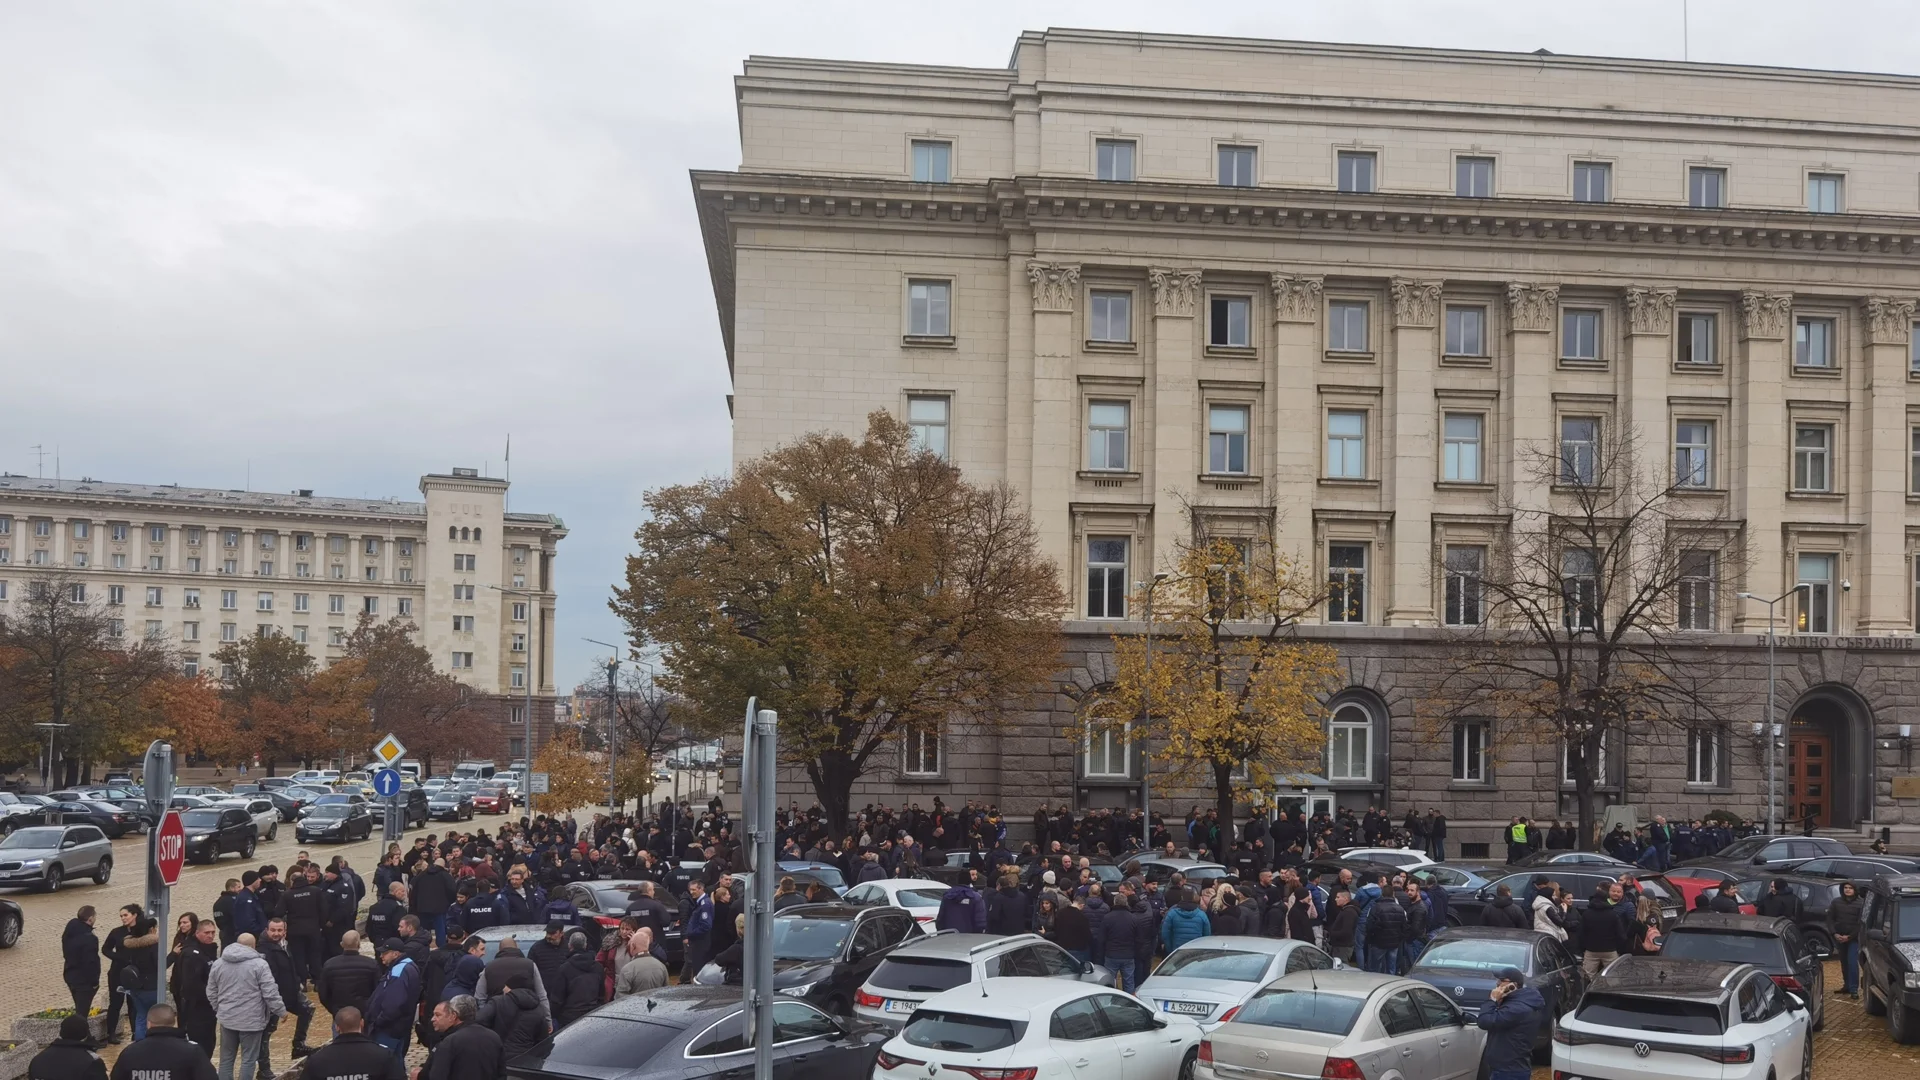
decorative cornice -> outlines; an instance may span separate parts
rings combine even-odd
[[[1027,272],[1032,288],[1033,310],[1037,312],[1061,312],[1070,314],[1074,311],[1079,290],[1080,268],[1077,264],[1044,263],[1036,260],[1027,262]]]
[[[1632,285],[1625,288],[1625,301],[1629,317],[1629,334],[1663,335],[1671,333],[1673,312],[1677,294],[1676,289],[1636,285]]]
[[[1888,297],[1870,297],[1865,301],[1871,344],[1904,346],[1910,344],[1916,304],[1914,300]]]
[[[1560,286],[1534,283],[1508,283],[1506,295],[1511,329],[1517,332],[1551,332],[1554,328]]]
[[[1394,278],[1389,282],[1396,327],[1433,327],[1436,323],[1443,282],[1436,280],[1426,281],[1398,278]]]
[[[1152,268],[1148,273],[1154,301],[1154,316],[1159,317],[1193,317],[1196,311],[1202,273],[1199,269]]]
[[[1320,318],[1324,277],[1318,276],[1272,272],[1270,278],[1275,300],[1275,321],[1317,323]]]
[[[1793,298],[1791,293],[1767,293],[1751,291],[1742,293],[1740,300],[1743,333],[1748,339],[1777,340],[1786,338],[1790,320]]]

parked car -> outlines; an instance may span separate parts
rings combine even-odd
[[[368,801],[362,796],[357,794],[337,793],[319,794],[310,805],[301,810],[299,816],[303,818],[309,815],[317,808],[321,806],[338,805],[347,805],[365,808]]]
[[[1446,928],[1433,936],[1406,976],[1427,983],[1448,997],[1472,1020],[1488,1005],[1499,971],[1512,966],[1527,976],[1525,985],[1541,992],[1551,1016],[1558,1018],[1578,1002],[1586,986],[1579,959],[1554,935],[1539,931],[1474,926]],[[1550,1051],[1552,1023],[1540,1025],[1536,1042],[1537,1060],[1545,1061]]]
[[[428,816],[433,821],[447,820],[451,821],[470,820],[474,817],[475,811],[473,800],[467,795],[454,788],[444,787],[428,796]]]
[[[375,819],[362,802],[339,802],[311,807],[296,825],[296,838],[301,844],[323,840],[349,842],[356,838],[365,839],[370,837],[375,825]]]
[[[510,813],[512,806],[511,798],[503,784],[488,784],[478,787],[471,796],[476,812],[485,812],[491,814],[502,815]]]
[[[0,841],[0,885],[36,887],[49,892],[57,891],[68,878],[90,876],[99,885],[110,881],[113,865],[112,843],[96,825],[76,825],[19,828]]]
[[[1001,936],[969,933],[942,933],[932,937],[906,941],[886,956],[872,971],[854,995],[855,1014],[866,1020],[898,1030],[915,1010],[943,991],[1006,977],[1044,977],[1113,986],[1114,973],[1101,965],[1082,964],[1056,945],[1035,934]]]
[[[102,830],[109,839],[116,839],[145,827],[140,815],[133,813],[118,805],[104,802],[82,801],[61,804],[59,810],[66,824],[86,823],[94,825]]]
[[[296,821],[300,810],[311,801],[311,796],[302,789],[290,786],[275,788],[247,784],[234,786],[235,797],[264,798],[272,802],[281,822],[290,823]]]
[[[1800,914],[1794,921],[1801,931],[1809,948],[1822,959],[1835,955],[1835,949],[1828,912],[1832,902],[1838,898],[1844,879],[1806,876],[1796,870],[1791,873],[1761,875],[1736,883],[1732,887],[1744,913],[1757,913],[1759,905],[1770,890],[1775,879],[1780,880],[1799,902]]]
[[[1920,874],[1920,859],[1887,855],[1865,854],[1844,856],[1822,856],[1797,865],[1792,869],[1795,875],[1852,880],[1862,892],[1876,878],[1883,875],[1892,876]]]
[[[1610,1076],[1719,1077],[1723,1080],[1809,1080],[1812,1068],[1812,1025],[1806,1000],[1778,985],[1763,969],[1751,964],[1629,956],[1611,963],[1595,980],[1575,1011],[1562,1018],[1555,1032],[1551,1064],[1554,1076]]]
[[[931,933],[942,899],[948,887],[923,879],[888,878],[858,885],[846,891],[841,900],[846,903],[862,906],[892,906],[908,910],[924,932]]]
[[[295,784],[311,781],[326,784],[336,783],[342,775],[338,770],[322,769],[299,770],[288,778]]]
[[[867,908],[836,903],[798,905],[776,914],[773,927],[774,991],[789,997],[807,1000],[835,1015],[851,1015],[855,994],[876,966],[902,942],[919,935],[914,920],[903,910],[891,908]],[[709,964],[698,973],[695,980],[702,985],[719,985],[724,977],[717,965]]]
[[[190,862],[212,863],[225,853],[238,853],[243,861],[252,858],[259,838],[259,832],[252,815],[244,806],[221,806],[186,811],[181,816],[185,834],[185,855]]]
[[[1889,1035],[1900,1044],[1920,1043],[1920,875],[1875,878],[1866,891],[1861,948],[1861,1001],[1868,1016],[1885,1015]]]
[[[431,777],[421,782],[421,787],[431,796],[449,785],[451,781],[445,777]]]
[[[255,824],[257,838],[269,841],[277,840],[277,827],[281,819],[280,813],[271,799],[261,796],[243,797],[215,801],[209,805],[217,807],[236,807],[246,811]]]
[[[1338,966],[1329,954],[1308,942],[1251,936],[1223,935],[1204,937],[1188,943],[1168,954],[1136,991],[1138,997],[1158,1014],[1182,1016],[1199,1023],[1206,1032],[1231,1019],[1239,1007],[1266,985],[1288,973],[1305,970],[1332,970]]]
[[[404,784],[399,793],[399,797],[402,810],[402,829],[422,828],[430,821],[429,797],[425,791],[416,785]]]
[[[1460,909],[1454,906],[1454,901],[1464,898],[1473,898],[1482,889],[1492,884],[1508,872],[1506,868],[1479,864],[1449,862],[1428,864],[1414,868],[1408,874],[1421,884],[1423,889],[1441,888],[1449,900],[1447,924],[1456,926],[1465,924]]]
[[[1850,856],[1852,852],[1840,841],[1820,837],[1755,835],[1738,840],[1710,856],[1685,859],[1675,868],[1685,874],[1690,867],[1717,869],[1739,874],[1751,874],[1756,867],[1782,871],[1814,858]]]
[[[254,782],[259,786],[271,790],[278,790],[293,786],[298,786],[298,782],[291,777],[274,777],[270,776],[260,778]]]
[[[1339,850],[1338,854],[1343,858],[1367,862],[1385,863],[1404,870],[1433,863],[1433,859],[1424,851],[1408,848],[1374,847],[1353,847]]]
[[[629,897],[639,884],[639,880],[596,880],[567,883],[552,891],[552,895],[561,895],[573,903],[583,916],[583,922],[595,922],[603,931],[616,927],[628,911]],[[661,899],[669,912],[677,915],[675,921],[665,929],[663,937],[659,941],[667,955],[667,964],[671,967],[679,966],[684,956],[684,945],[681,926],[671,898],[660,895],[664,890],[657,890],[656,899]]]
[[[198,785],[189,785],[187,786],[176,786],[173,790],[174,795],[200,796],[216,798],[223,798],[229,796],[231,792],[214,786]]]
[[[480,928],[470,933],[469,938],[478,937],[485,943],[484,957],[489,963],[496,957],[503,941],[512,938],[523,953],[545,936],[545,924],[509,924],[509,925]]]
[[[1824,965],[1794,922],[1786,918],[1693,912],[1667,930],[1660,955],[1669,960],[1700,960],[1755,965],[1782,988],[1802,995],[1808,1003],[1813,1031],[1824,1028]]]
[[[1140,874],[1147,882],[1157,882],[1163,889],[1175,873],[1179,873],[1196,888],[1203,888],[1207,883],[1233,876],[1232,870],[1223,865],[1198,859],[1171,857],[1160,855],[1145,855],[1124,860],[1119,866],[1124,875]]]
[[[923,1080],[942,1072],[989,1080],[1029,1080],[1036,1076],[1101,1080],[1138,1076],[1142,1080],[1191,1080],[1202,1034],[1199,1024],[1178,1016],[1158,1016],[1132,996],[1108,987],[1047,978],[996,979],[978,989],[968,986],[936,994],[914,1012],[902,1029],[882,1046],[872,1073],[873,1080]]]
[[[0,898],[0,948],[11,948],[17,944],[24,929],[24,913],[19,904],[11,900]]]
[[[1449,922],[1456,925],[1477,926],[1486,907],[1495,899],[1498,886],[1507,885],[1517,905],[1523,903],[1531,884],[1538,878],[1546,878],[1573,894],[1573,908],[1584,911],[1592,894],[1598,888],[1618,881],[1621,873],[1631,873],[1637,887],[1662,905],[1663,925],[1669,925],[1684,914],[1682,891],[1660,874],[1595,864],[1559,864],[1506,875],[1484,886],[1473,895],[1457,896],[1449,893]]]
[[[1665,875],[1681,892],[1686,911],[1698,910],[1700,895],[1710,889],[1718,891],[1730,890],[1739,883],[1739,877],[1731,875],[1722,876],[1721,872],[1695,868],[1676,868]],[[1740,912],[1744,914],[1755,914],[1757,909],[1751,904],[1740,904]],[[1696,872],[1703,876],[1687,876]]]
[[[1304,971],[1282,977],[1258,991],[1230,1021],[1213,1030],[1201,1045],[1195,1075],[1198,1080],[1220,1080],[1226,1076],[1373,1077],[1403,1074],[1412,1060],[1423,1067],[1416,1075],[1433,1080],[1472,1080],[1478,1073],[1485,1037],[1449,999],[1424,982],[1400,977],[1346,969],[1332,972]]]
[[[1536,852],[1519,860],[1512,865],[1523,868],[1577,864],[1620,867],[1615,873],[1630,872],[1637,869],[1636,865],[1601,852],[1566,850],[1551,850]]]
[[[696,1080],[751,1077],[754,1047],[745,1038],[746,1020],[738,987],[673,986],[617,1000],[570,1024],[512,1062],[511,1075],[546,1080]],[[782,998],[772,1006],[774,1080],[867,1080],[885,1033],[863,1023],[832,1018],[807,1002]]]

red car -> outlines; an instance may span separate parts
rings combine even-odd
[[[1703,877],[1687,876],[1687,870],[1700,868],[1678,867],[1664,875],[1682,894],[1685,900],[1685,909],[1689,912],[1694,911],[1699,896],[1704,890],[1732,884],[1730,880],[1724,879],[1716,872],[1710,872],[1713,876]],[[1751,915],[1758,913],[1754,904],[1741,903],[1740,908],[1741,913]]]
[[[506,814],[510,812],[512,801],[507,789],[501,785],[479,788],[472,797],[475,812],[483,812],[493,814]]]

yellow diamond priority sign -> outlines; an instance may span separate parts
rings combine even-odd
[[[395,765],[406,753],[406,748],[393,734],[389,733],[373,748],[372,754],[382,765],[390,767]]]

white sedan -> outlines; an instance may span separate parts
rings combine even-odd
[[[1367,847],[1340,849],[1339,856],[1344,859],[1387,864],[1405,869],[1432,864],[1434,860],[1423,851],[1409,848]]]
[[[1158,1016],[1133,996],[1107,987],[1049,978],[995,978],[940,993],[918,1006],[900,1033],[886,1042],[877,1057],[872,1080],[922,1080],[942,1070],[974,1076],[1024,1080],[1192,1080],[1202,1032],[1197,1022],[1177,1016]]]
[[[1230,1019],[1237,1009],[1269,982],[1298,970],[1331,970],[1338,966],[1332,957],[1308,941],[1247,936],[1223,935],[1202,937],[1173,950],[1137,989],[1137,996],[1163,1016],[1175,1015],[1190,1018],[1209,1031]]]
[[[248,811],[258,830],[259,839],[264,842],[277,839],[277,826],[280,820],[280,814],[276,806],[269,798],[230,798],[215,802],[210,805],[239,807]]]
[[[867,882],[850,889],[840,898],[842,902],[867,906],[892,906],[904,908],[913,916],[920,930],[928,934],[933,933],[942,898],[948,890],[947,886],[924,879],[899,879],[895,878]]]

